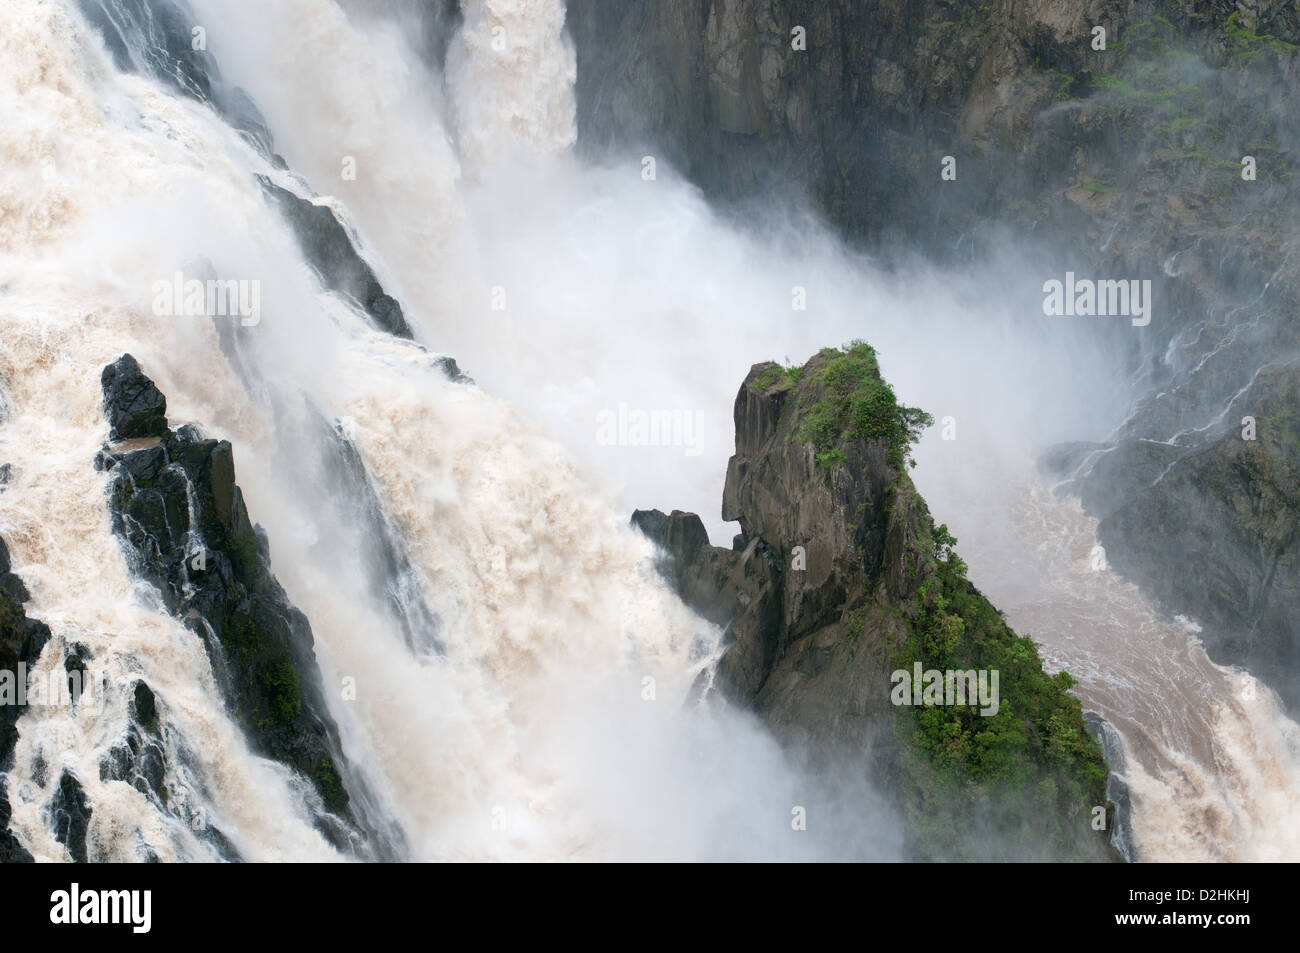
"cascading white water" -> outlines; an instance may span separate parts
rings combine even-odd
[[[55,638],[40,665],[57,669],[61,640],[85,642],[117,691],[99,715],[33,710],[24,716],[11,784],[17,835],[40,859],[65,857],[41,813],[64,766],[82,779],[92,806],[92,857],[214,857],[184,813],[157,812],[128,784],[98,781],[98,763],[125,728],[124,674],[142,675],[158,692],[177,802],[193,805],[249,859],[337,857],[310,825],[309,792],[281,767],[250,755],[217,693],[201,643],[130,580],[90,460],[107,435],[99,404],[99,369],[129,350],[169,398],[169,417],[230,440],[251,516],[269,530],[274,572],[312,623],[325,684],[347,751],[416,858],[813,857],[833,854],[825,842],[791,840],[790,809],[814,795],[750,717],[683,703],[717,654],[718,633],[688,613],[656,577],[649,545],[624,525],[632,505],[698,509],[715,535],[734,392],[750,363],[867,337],[904,400],[959,419],[961,440],[923,445],[916,477],[938,519],[954,525],[977,582],[1081,681],[1080,694],[1126,733],[1138,838],[1144,857],[1292,857],[1295,849],[1266,831],[1268,817],[1294,831],[1292,725],[1260,694],[1247,706],[1230,684],[1247,677],[1213,668],[1118,585],[1081,587],[1071,555],[1030,594],[1000,585],[1008,556],[995,529],[1024,503],[983,494],[1021,467],[950,490],[948,475],[1038,436],[1037,415],[1068,426],[1072,406],[1122,407],[1088,335],[1038,334],[1004,320],[1021,302],[988,300],[990,284],[925,272],[884,276],[807,223],[767,222],[761,240],[723,223],[668,169],[646,182],[637,163],[592,170],[572,157],[574,61],[559,2],[471,1],[448,60],[448,98],[390,25],[349,16],[328,0],[194,2],[224,76],[252,93],[289,163],[357,229],[384,285],[404,303],[419,341],[454,354],[485,390],[446,382],[429,350],[372,331],[356,311],[319,291],[291,236],[256,188],[254,171],[308,195],[296,178],[273,170],[208,109],[116,70],[78,16],[57,3],[9,0],[0,16],[0,330],[0,387],[13,413],[0,426],[0,460],[14,463],[14,481],[0,497],[0,531]],[[406,546],[420,586],[439,619],[443,657],[416,657],[366,584],[361,517],[336,519],[299,423],[306,404],[343,423]],[[236,332],[254,387],[233,373],[207,320],[150,314],[151,286],[201,255],[222,274],[263,281],[263,322]],[[618,405],[701,414],[697,446],[607,446],[596,439],[597,415]],[[1067,505],[1047,505],[1016,545],[1074,554],[1091,531]],[[1166,737],[1150,729],[1171,707],[1129,714],[1166,677],[1188,705],[1211,689],[1217,702]],[[860,855],[892,856],[890,825],[860,792]],[[1159,633],[1161,652],[1109,654],[1134,629]],[[808,291],[808,311],[792,310],[792,287]]]
[[[217,825],[249,858],[326,857],[334,854],[297,808],[304,794],[284,768],[249,756],[242,734],[226,716],[201,644],[178,623],[166,617],[130,578],[117,542],[110,534],[102,476],[86,465],[105,437],[96,368],[132,345],[154,339],[149,351],[178,353],[214,332],[196,327],[157,328],[157,320],[119,305],[132,270],[117,271],[99,255],[110,244],[101,217],[130,195],[162,200],[194,188],[203,168],[195,124],[197,113],[136,78],[118,76],[95,43],[86,44],[80,22],[57,4],[12,3],[0,11],[0,113],[4,119],[0,140],[0,265],[3,386],[8,406],[0,451],[13,465],[13,481],[0,498],[0,529],[34,598],[29,610],[49,623],[54,635],[39,664],[49,674],[60,668],[63,643],[77,641],[92,650],[91,682],[110,686],[101,706],[31,708],[24,717],[10,784],[14,831],[38,860],[63,858],[42,813],[65,768],[77,775],[95,809],[90,834],[94,857],[111,860],[141,859],[146,848],[164,859],[215,856],[193,833],[207,823]],[[127,783],[99,781],[99,762],[126,727],[126,690],[132,676],[142,676],[159,692],[172,772],[166,781],[177,816],[159,814]],[[201,178],[211,188],[241,180],[235,168],[222,164]],[[131,222],[119,217],[118,241],[130,245]],[[220,367],[211,367],[208,387],[220,387]]]

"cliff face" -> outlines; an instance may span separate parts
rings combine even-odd
[[[770,207],[791,192],[805,196],[849,239],[884,253],[899,245],[943,260],[972,259],[1003,240],[1043,256],[1022,280],[1032,286],[1065,273],[1151,281],[1154,306],[1149,326],[1105,328],[1116,363],[1132,380],[1135,405],[1100,454],[1075,458],[1085,468],[1061,470],[1097,518],[1110,561],[1171,611],[1203,617],[1206,647],[1217,661],[1244,662],[1296,707],[1300,644],[1289,620],[1298,616],[1292,534],[1268,529],[1251,508],[1293,525],[1300,510],[1300,484],[1267,476],[1293,472],[1274,449],[1288,440],[1272,390],[1255,381],[1269,367],[1293,374],[1300,356],[1300,282],[1296,276],[1300,114],[1290,107],[1300,96],[1300,8],[1287,0],[999,0],[986,4],[925,0],[860,3],[847,0],[691,0],[674,4],[570,0],[568,22],[577,46],[580,141],[592,152],[650,153],[678,168],[715,198]],[[1247,414],[1280,429],[1249,452],[1269,455],[1268,468],[1210,476],[1205,457],[1224,457]],[[1195,513],[1195,532],[1157,527],[1159,508]],[[1188,582],[1187,565],[1213,567],[1208,591]],[[953,157],[955,178],[941,179],[943,157]],[[1105,49],[1094,48],[1094,27],[1106,28]]]
[[[1300,42],[1300,12],[1285,0],[1128,2],[1124,0],[1006,0],[984,4],[929,0],[860,3],[849,0],[685,0],[679,3],[569,1],[567,21],[577,47],[580,138],[590,147],[647,147],[719,197],[743,199],[794,183],[851,237],[936,238],[981,220],[1099,219],[1107,206],[1086,184],[1135,184],[1172,170],[1159,145],[1191,152],[1197,139],[1232,140],[1196,127],[1211,114],[1222,132],[1257,124],[1250,141],[1264,142],[1279,123],[1294,132],[1294,119],[1266,114],[1298,80],[1288,66],[1289,44]],[[1124,120],[1145,108],[1158,112],[1173,128],[1137,128]],[[958,159],[958,179],[939,190],[939,159],[946,154]],[[1259,79],[1282,79],[1282,89],[1260,101]],[[1106,50],[1093,49],[1095,25],[1107,29]],[[1177,53],[1181,74],[1166,75],[1165,57]],[[1205,173],[1219,156],[1194,157]],[[1208,100],[1211,85],[1224,98]],[[1146,188],[1148,202],[1161,190]]]
[[[1211,444],[1190,450],[1103,518],[1099,530],[1116,568],[1141,583],[1166,605],[1190,612],[1203,625],[1202,641],[1215,660],[1244,666],[1275,689],[1292,711],[1300,710],[1300,592],[1300,365],[1264,369],[1239,404],[1254,420],[1243,427],[1241,411],[1236,414],[1235,428]]]
[[[688,604],[727,628],[728,650],[718,668],[718,685],[730,699],[758,711],[788,747],[807,757],[815,770],[835,764],[856,764],[890,795],[908,822],[908,850],[920,859],[1099,859],[1111,857],[1105,835],[1091,830],[1092,809],[1101,807],[1110,830],[1114,817],[1105,795],[1106,772],[1100,749],[1087,733],[1069,675],[1045,676],[1034,643],[1016,635],[968,581],[945,528],[934,523],[906,473],[905,453],[926,415],[897,405],[866,344],[845,351],[825,350],[798,369],[763,363],[752,368],[735,400],[736,451],[728,467],[722,514],[743,527],[732,550],[709,546],[700,521],[694,514],[638,511],[633,520],[670,554],[664,572]],[[917,662],[923,669],[998,672],[1000,697],[996,712],[976,704],[896,705],[897,671],[912,673]]]

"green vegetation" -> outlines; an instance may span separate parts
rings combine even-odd
[[[1096,859],[1103,846],[1089,825],[1094,807],[1105,805],[1106,766],[1099,746],[1086,732],[1079,701],[1068,693],[1075,681],[1067,672],[1046,675],[1035,642],[1010,630],[1001,613],[967,581],[965,564],[954,552],[955,541],[945,525],[936,526],[908,481],[907,489],[920,509],[922,530],[907,556],[921,565],[914,612],[907,616],[908,637],[890,659],[890,668],[910,670],[917,661],[926,669],[998,671],[1000,705],[995,715],[981,716],[978,705],[897,707],[894,732],[900,744],[909,818],[927,856],[965,860],[972,857],[972,833],[981,847],[1011,858],[1029,842],[1050,845],[1058,859]]]
[[[1264,52],[1289,53],[1296,51],[1300,47],[1277,37],[1257,33],[1255,20],[1253,16],[1238,9],[1228,17],[1227,26],[1229,42],[1228,47],[1230,52],[1245,58],[1252,58]]]
[[[159,720],[155,709],[146,716],[141,719],[140,726],[144,731],[156,737],[161,736]]]
[[[1187,120],[1195,119],[1191,111],[1200,109],[1204,105],[1205,91],[1200,87],[1184,81],[1172,81],[1158,63],[1145,63],[1137,72],[1137,77],[1145,81],[1140,87],[1128,79],[1112,74],[1101,74],[1094,78],[1095,85],[1111,94],[1124,105],[1147,108],[1155,111],[1159,114]]]
[[[282,649],[273,648],[256,617],[246,614],[233,614],[227,618],[221,634],[222,647],[228,660],[235,668],[240,682],[251,687],[245,694],[249,722],[261,729],[273,724],[290,725],[299,714],[302,707],[301,691],[297,670]]]
[[[241,580],[255,589],[259,581],[261,560],[256,532],[250,527],[231,538],[229,550],[234,567]]]
[[[1136,99],[1139,94],[1133,85],[1120,77],[1109,74],[1102,74],[1095,77],[1094,82],[1098,87],[1125,99]]]
[[[956,706],[900,706],[893,711],[899,788],[920,855],[934,859],[980,859],[992,853],[1003,859],[1023,858],[1030,844],[1047,859],[1092,860],[1107,857],[1105,837],[1090,827],[1094,807],[1105,806],[1106,767],[1100,748],[1086,732],[1079,701],[1068,693],[1074,682],[1069,674],[1046,675],[1035,642],[1010,630],[1001,613],[968,582],[966,566],[946,525],[936,525],[903,469],[908,450],[933,418],[922,410],[900,405],[890,385],[881,378],[876,352],[864,342],[854,341],[842,348],[826,348],[806,365],[800,387],[786,402],[789,438],[811,443],[821,468],[845,463],[855,440],[885,441],[891,465],[899,469],[888,504],[913,538],[905,546],[902,574],[914,588],[914,600],[905,604],[877,604],[871,597],[882,577],[868,583],[846,618],[847,659],[851,665],[875,612],[901,621],[907,634],[891,653],[888,668],[909,670],[919,661],[925,669],[998,672],[998,712],[982,716],[979,704]],[[752,382],[760,390],[782,385],[790,369],[771,366]]]
[[[268,698],[275,717],[283,724],[289,724],[297,717],[301,710],[301,697],[297,671],[291,662],[283,660],[270,667],[262,676],[262,686]]]
[[[1266,111],[1240,109],[1244,89],[1253,87],[1255,97],[1265,98],[1265,91],[1300,46],[1275,37],[1258,33],[1254,16],[1238,10],[1226,18],[1226,66],[1206,61],[1203,55],[1176,47],[1178,32],[1166,18],[1157,16],[1124,29],[1122,41],[1112,41],[1105,64],[1110,73],[1092,76],[1092,85],[1105,94],[1097,99],[1098,110],[1086,121],[1090,125],[1115,124],[1127,134],[1145,135],[1154,147],[1154,162],[1173,160],[1188,164],[1181,189],[1214,203],[1229,202],[1240,195],[1241,155],[1256,155],[1276,140],[1276,120]],[[1283,153],[1262,164],[1272,181],[1290,181],[1294,162]]]
[[[9,637],[9,633],[13,631],[17,624],[25,615],[22,605],[15,599],[11,599],[4,593],[0,591],[0,636]],[[12,637],[13,641],[17,642],[17,637]]]
[[[1054,101],[1067,101],[1079,99],[1078,88],[1082,85],[1079,78],[1049,67],[1042,72],[1052,89]]]
[[[262,641],[256,624],[252,616],[244,613],[236,613],[229,616],[221,632],[221,641],[224,651],[241,667],[249,663],[250,658],[257,655],[262,650]]]
[[[801,377],[803,369],[801,365],[788,364],[784,365],[773,364],[756,377],[750,384],[751,389],[761,392],[769,389],[783,380],[787,380],[792,385],[797,384]]]
[[[1120,36],[1111,40],[1109,44],[1109,53],[1122,52],[1127,54],[1140,53],[1146,56],[1155,55],[1162,55],[1170,51],[1170,45],[1177,37],[1177,29],[1166,17],[1155,15],[1144,21],[1132,24],[1123,29]]]
[[[327,808],[341,817],[348,808],[349,798],[343,786],[334,763],[328,757],[322,757],[312,773],[312,779]]]
[[[861,340],[851,342],[842,349],[827,348],[820,352],[821,362],[814,370],[814,383],[822,396],[809,406],[798,406],[797,438],[813,444],[818,466],[826,467],[845,462],[843,443],[858,440],[884,440],[888,442],[890,464],[899,468],[903,466],[909,449],[925,428],[934,424],[932,416],[919,409],[900,405],[891,386],[881,378],[875,349]]]

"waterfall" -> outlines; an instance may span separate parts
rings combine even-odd
[[[5,0],[0,15],[0,455],[13,472],[0,497],[0,532],[32,597],[26,611],[52,628],[37,673],[56,679],[77,645],[104,697],[75,709],[34,706],[23,715],[8,784],[14,834],[38,860],[68,860],[51,812],[64,773],[76,777],[90,806],[89,860],[355,860],[319,832],[312,786],[290,768],[252,752],[201,642],[136,575],[111,528],[104,475],[91,462],[109,436],[101,405],[100,370],[129,351],[168,398],[168,418],[230,442],[250,516],[267,530],[272,572],[311,623],[325,692],[364,814],[394,856],[419,860],[898,858],[897,820],[863,778],[850,782],[837,823],[791,836],[791,809],[827,797],[753,715],[722,704],[707,689],[723,633],[688,610],[657,574],[653,546],[627,524],[634,506],[687,506],[702,513],[716,545],[733,529],[716,517],[731,439],[730,403],[750,364],[867,337],[902,398],[969,427],[952,447],[931,436],[918,451],[917,483],[958,536],[976,582],[1081,683],[1077,693],[1119,732],[1133,804],[1132,836],[1142,859],[1270,859],[1296,856],[1297,728],[1248,674],[1219,667],[1124,586],[1085,571],[1095,524],[1030,483],[1022,446],[1122,409],[1127,398],[1097,341],[1076,333],[1047,334],[1007,315],[1041,313],[1037,303],[1004,299],[997,275],[940,275],[920,263],[902,275],[845,251],[821,224],[781,207],[746,228],[720,216],[665,163],[648,179],[640,156],[597,167],[574,155],[574,56],[560,0],[469,0],[443,70],[417,55],[400,26],[361,4],[314,0],[190,0],[186,16],[203,29],[205,56],[160,58],[153,0]],[[357,301],[326,287],[258,176],[335,216],[384,289],[402,304],[412,339],[386,333]],[[154,286],[178,273],[260,282],[260,321],[156,314]],[[131,730],[132,685],[143,678],[157,695],[166,797],[103,774]],[[699,440],[660,448],[604,445],[596,437],[598,416],[619,406],[700,415]],[[1027,588],[1014,552],[1059,559]],[[808,309],[792,310],[792,289],[807,291]],[[451,354],[473,381],[448,376]],[[131,40],[106,43],[105,22]]]

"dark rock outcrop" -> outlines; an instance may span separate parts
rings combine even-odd
[[[317,819],[322,831],[340,845],[351,840],[349,794],[337,765],[341,751],[337,731],[325,701],[309,622],[291,603],[271,572],[267,541],[250,520],[236,478],[231,444],[202,437],[193,426],[182,426],[146,446],[127,449],[104,448],[95,459],[96,467],[110,471],[109,498],[113,527],[128,549],[134,571],[157,588],[167,609],[203,639],[231,710],[258,752],[286,763],[310,779],[325,807]],[[127,751],[104,768],[110,776],[137,777],[159,797],[154,757],[145,730],[127,739]],[[137,690],[135,699],[141,728],[146,728],[153,707],[149,696]],[[113,378],[106,378],[105,407],[120,405]]]
[[[716,683],[730,699],[750,703],[770,673],[782,649],[780,565],[772,553],[756,538],[742,553],[711,546],[702,522],[697,515],[674,510],[670,516],[657,510],[637,510],[631,522],[664,550],[666,557],[661,563],[661,572],[685,602],[711,623],[724,627],[724,643],[729,647],[719,666]]]
[[[1125,773],[1127,766],[1122,739],[1110,723],[1094,712],[1085,712],[1084,719],[1088,731],[1101,747],[1110,770],[1107,779],[1106,796],[1115,806],[1109,842],[1129,863],[1140,860],[1132,824],[1132,801]]]
[[[105,414],[110,426],[110,440],[118,441],[132,439],[164,436],[168,431],[166,412],[166,399],[150,379],[142,373],[134,357],[128,353],[105,368],[101,376],[101,385],[105,394]]]
[[[206,49],[206,33],[200,45],[195,29],[205,29],[184,0],[79,0],[79,7],[90,24],[99,32],[118,69],[152,77],[194,99],[208,103],[255,148],[278,165],[284,164],[274,153],[274,143],[264,118],[245,90],[224,82],[214,56]]]
[[[62,775],[49,808],[49,823],[57,841],[66,847],[74,862],[85,864],[88,860],[87,835],[92,811],[80,782],[72,773],[65,771]]]
[[[161,743],[156,698],[145,682],[141,680],[135,683],[130,714],[131,720],[124,740],[112,748],[99,767],[101,780],[120,780],[129,783],[144,795],[156,799],[165,807],[169,796],[164,784],[167,767],[166,751]]]
[[[736,451],[728,466],[722,517],[740,521],[742,551],[710,546],[700,520],[692,514],[637,511],[632,521],[665,550],[664,576],[690,607],[726,628],[730,647],[718,666],[718,684],[730,699],[759,713],[788,747],[809,755],[812,768],[856,765],[884,788],[907,821],[909,853],[922,859],[1115,859],[1106,842],[1088,825],[1093,808],[1107,804],[1105,761],[1088,733],[1068,675],[1046,676],[1032,641],[1017,636],[969,582],[944,527],[935,525],[905,471],[906,448],[923,419],[917,411],[897,406],[869,348],[859,343],[846,351],[824,350],[800,369],[760,363],[752,368],[735,400]],[[893,704],[893,672],[910,672],[915,662],[939,670],[997,670],[1001,679],[1001,708],[986,718],[973,706],[913,707]]]
[[[9,688],[16,691],[18,677],[33,666],[51,635],[49,628],[42,622],[28,618],[22,607],[30,596],[20,578],[11,571],[9,552],[4,540],[0,538],[0,672],[9,682]],[[4,774],[12,767],[13,751],[18,735],[16,723],[28,706],[16,704],[17,698],[0,703],[0,862],[32,861],[31,855],[14,837],[8,828],[11,812]]]
[[[579,141],[589,150],[638,157],[643,150],[681,169],[712,198],[772,213],[774,202],[812,203],[843,235],[888,257],[899,249],[998,269],[982,256],[1009,241],[1022,260],[1031,249],[1043,259],[1026,268],[1026,292],[1035,294],[1053,272],[1151,279],[1155,314],[1141,333],[1116,323],[1098,331],[1114,350],[1114,362],[1138,381],[1137,408],[1124,436],[1164,441],[1181,429],[1203,427],[1263,363],[1300,351],[1300,324],[1288,319],[1300,306],[1300,286],[1293,269],[1300,165],[1300,115],[1287,107],[1300,93],[1293,57],[1300,42],[1300,15],[1288,0],[1132,3],[1123,0],[1062,0],[1000,7],[933,0],[871,5],[848,0],[685,0],[681,2],[570,0],[566,19],[577,49]],[[1257,179],[1242,181],[1242,158],[1248,153],[1257,162]],[[1093,26],[1107,28],[1107,49],[1091,49]],[[940,178],[943,157],[955,160],[955,179]],[[794,28],[805,30],[805,49],[794,49]]]
[[[1282,77],[1295,89],[1288,44],[1300,43],[1300,16],[1288,0],[1260,0],[1249,5],[1191,0],[1133,4],[1123,0],[1059,0],[998,6],[926,0],[879,4],[842,0],[684,0],[680,2],[569,0],[566,21],[576,46],[579,137],[587,149],[646,149],[679,168],[715,198],[745,202],[796,189],[851,238],[887,245],[892,239],[946,246],[976,226],[1002,220],[1034,224],[1036,234],[1067,232],[1054,226],[1086,223],[1090,233],[1110,217],[1111,192],[1133,186],[1149,214],[1126,225],[1121,243],[1157,227],[1172,238],[1180,217],[1201,211],[1173,194],[1185,183],[1203,195],[1221,149],[1236,142],[1283,143],[1272,124],[1296,125],[1277,108],[1285,89],[1261,99],[1260,85]],[[948,154],[957,160],[957,178],[940,180],[940,159]],[[1092,28],[1107,28],[1107,50],[1092,50]],[[1166,76],[1167,57],[1188,53]],[[1278,156],[1290,171],[1295,157]]]
[[[466,374],[460,369],[456,360],[449,356],[445,356],[438,359],[438,364],[449,379],[456,383],[466,383],[470,384],[474,383],[473,379]]]
[[[184,0],[78,0],[83,14],[102,36],[119,69],[151,76],[188,96],[210,105],[276,168],[287,169],[284,159],[274,152],[274,139],[257,105],[245,91],[223,80],[215,58],[205,47],[197,49],[194,31],[204,29]],[[320,276],[325,288],[354,299],[379,328],[406,339],[412,336],[400,304],[382,288],[369,264],[361,257],[346,229],[328,207],[310,202],[258,175],[257,179],[293,228],[305,256]],[[455,8],[442,3],[436,10],[431,6],[422,17],[433,30],[458,20]],[[431,42],[428,52],[441,60],[445,53],[445,37]]]
[[[257,179],[266,193],[275,203],[293,229],[305,257],[319,275],[325,288],[347,296],[359,304],[379,328],[399,337],[411,338],[411,332],[399,303],[384,291],[370,266],[358,253],[348,232],[329,207],[302,198],[259,175]]]
[[[151,76],[186,93],[196,99],[206,101],[211,99],[214,78],[217,74],[214,58],[205,49],[196,49],[192,32],[198,22],[186,4],[175,0],[79,0],[79,6],[89,22],[99,31],[119,71],[132,71]]]

